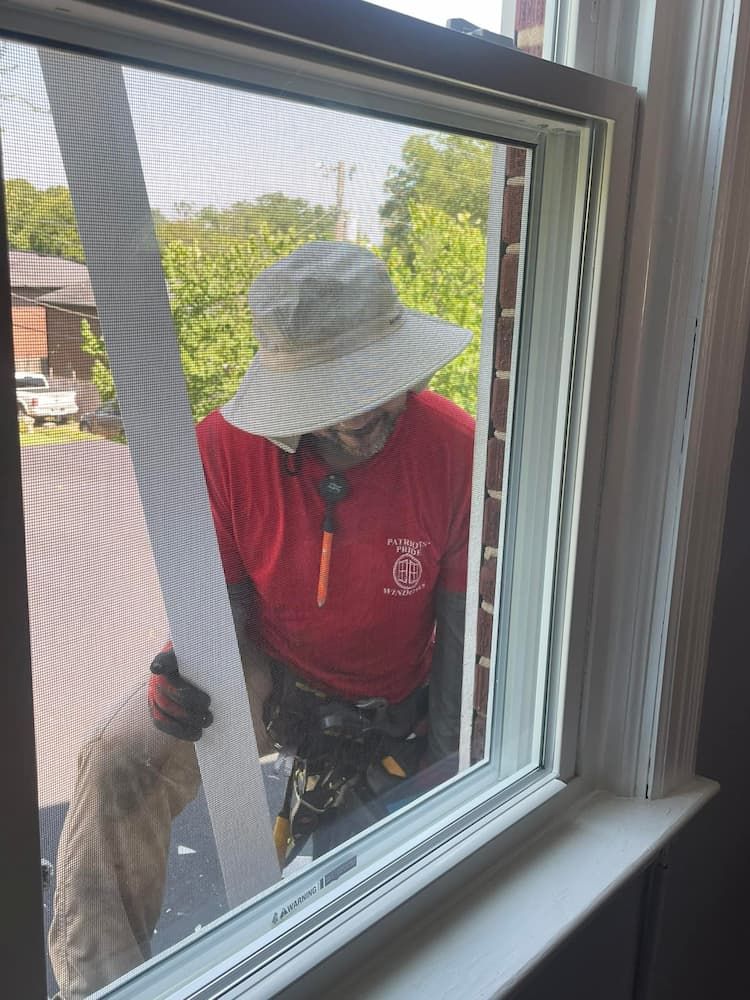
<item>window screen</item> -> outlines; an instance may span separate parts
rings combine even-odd
[[[477,119],[454,112],[427,120],[147,70],[6,42],[12,90],[3,106],[3,151],[28,568],[50,992],[82,997],[200,941],[219,940],[233,920],[248,920],[257,937],[294,923],[386,863],[418,829],[437,829],[464,795],[506,789],[546,766],[558,675],[554,666],[566,489],[580,380],[574,361],[585,196],[591,162],[590,128],[564,122],[551,137],[511,117],[477,128]]]

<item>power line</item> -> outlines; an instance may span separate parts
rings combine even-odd
[[[49,309],[75,316],[88,321],[95,319],[98,321],[98,314],[94,316],[61,306],[54,303],[46,302],[42,299],[38,299],[32,296],[26,296],[12,290],[12,298],[21,299],[25,302],[45,309]],[[96,313],[96,306],[91,307]]]

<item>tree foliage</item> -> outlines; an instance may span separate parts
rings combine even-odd
[[[30,251],[45,255],[56,256],[83,262],[85,258],[79,237],[70,194],[65,186],[53,186],[43,190],[38,189],[27,180],[11,178],[5,185],[9,245],[15,249]]]
[[[475,413],[483,298],[486,245],[482,230],[465,213],[454,217],[431,205],[411,204],[406,248],[392,248],[386,259],[391,277],[404,305],[471,330],[474,335],[469,345],[459,356],[433,376],[430,387],[453,401],[471,413]]]
[[[262,195],[254,201],[241,201],[223,210],[210,205],[197,208],[185,201],[175,204],[175,218],[170,218],[156,208],[152,213],[158,242],[163,246],[177,241],[207,250],[225,248],[237,242],[269,232],[275,237],[286,233],[309,234],[309,238],[332,238],[335,229],[336,209],[312,204],[301,198],[292,198],[278,192]],[[62,185],[39,189],[25,179],[11,179],[5,184],[9,242],[12,248],[84,262],[84,256],[69,190]]]
[[[278,235],[265,228],[257,235],[213,250],[175,240],[162,248],[162,258],[193,416],[197,420],[233,396],[257,348],[247,301],[247,288],[262,269],[319,234],[288,232]],[[430,205],[412,205],[406,250],[394,248],[384,257],[396,289],[405,306],[472,330],[474,337],[463,353],[434,376],[430,386],[468,411],[475,413],[485,259],[485,240],[482,231],[465,214],[454,218]],[[83,347],[94,359],[91,377],[104,400],[115,396],[103,341],[84,324]]]
[[[320,238],[320,234],[299,234],[293,229],[276,234],[267,227],[261,227],[258,234],[211,249],[175,240],[162,247],[162,263],[169,290],[173,318],[193,416],[197,420],[225,402],[234,394],[257,348],[247,301],[248,286],[263,269],[310,239]],[[84,335],[83,348],[93,359],[92,378],[103,399],[113,398],[115,392],[103,340],[89,329]]]
[[[169,219],[158,211],[153,214],[158,241],[164,245],[178,240],[186,244],[200,246],[206,249],[224,246],[266,233],[278,236],[286,233],[313,234],[308,237],[332,238],[336,220],[336,209],[313,205],[301,198],[291,198],[279,192],[261,195],[254,201],[239,201],[223,211],[211,206],[197,208],[185,202],[176,204],[177,218]]]
[[[261,270],[309,240],[333,237],[336,211],[276,192],[223,209],[178,203],[174,219],[155,211],[154,218],[193,415],[198,420],[234,394],[257,348],[247,303],[247,289]],[[474,413],[475,407],[485,261],[485,228],[491,164],[489,144],[466,136],[413,135],[404,143],[402,168],[392,173],[385,185],[390,195],[381,212],[388,225],[381,253],[404,305],[470,329],[475,334],[467,350],[432,378],[432,388]],[[6,182],[11,247],[83,260],[69,192],[61,186],[41,191],[25,180]],[[93,357],[92,378],[104,400],[116,393],[102,339],[84,322],[82,326],[83,348]]]
[[[81,344],[83,351],[92,357],[91,374],[91,380],[98,392],[102,400],[109,400],[114,399],[116,395],[114,381],[109,366],[107,354],[102,337],[94,332],[88,320],[84,319],[81,322]]]
[[[234,394],[257,348],[247,301],[248,286],[266,266],[315,236],[298,235],[294,229],[278,234],[263,226],[258,234],[226,245],[221,249],[204,250],[199,246],[174,241],[162,249],[162,261],[170,292],[173,316],[193,415],[197,420],[225,402]]]
[[[484,233],[486,227],[491,169],[492,147],[489,142],[468,136],[435,133],[411,135],[402,148],[402,166],[390,168],[385,187],[388,197],[379,211],[385,225],[384,247],[387,252],[396,246],[404,253],[408,252],[411,209],[413,205],[431,206],[454,218],[464,216]]]

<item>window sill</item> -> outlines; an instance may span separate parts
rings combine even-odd
[[[294,983],[279,984],[286,999],[320,994],[334,986],[337,997],[411,999],[415,996],[460,996],[467,999],[503,996],[632,875],[644,868],[658,852],[718,791],[717,783],[698,777],[678,793],[656,801],[619,798],[605,792],[594,792],[565,812],[553,825],[505,862],[494,862],[480,873],[441,890],[440,881],[388,915],[357,940],[353,940]],[[240,987],[226,995],[233,998],[254,996],[253,989]]]

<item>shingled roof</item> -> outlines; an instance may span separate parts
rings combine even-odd
[[[87,268],[84,264],[58,257],[46,256],[27,251],[9,250],[11,289],[21,301],[25,298],[24,289],[28,290],[29,296],[41,304],[95,307],[95,302]]]
[[[42,303],[55,304],[69,306],[86,306],[96,309],[96,305],[91,285],[87,275],[84,279],[80,279],[65,285],[60,288],[39,297],[38,301]]]

